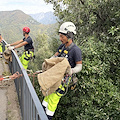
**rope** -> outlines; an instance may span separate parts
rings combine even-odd
[[[34,70],[29,70],[27,69],[25,70],[31,73],[27,75],[30,76],[34,77],[33,78],[33,84],[32,82],[33,86],[34,88],[34,81],[35,75],[40,74],[38,73],[42,73],[42,70],[34,72],[32,71]],[[44,86],[44,83],[43,84]]]
[[[0,81],[4,81],[12,79],[13,80],[22,76],[22,74],[19,74],[18,70],[17,72],[10,76],[3,76],[5,77],[1,76],[0,77]]]

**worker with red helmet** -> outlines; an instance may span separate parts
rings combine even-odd
[[[9,50],[11,50],[22,47],[23,45],[24,47],[24,52],[22,56],[21,55],[20,60],[24,68],[27,69],[28,68],[28,64],[30,60],[34,55],[34,50],[32,38],[29,36],[30,30],[30,28],[28,27],[24,27],[23,30],[23,34],[24,38],[21,40],[15,42],[11,44],[7,44],[6,47],[8,47]]]

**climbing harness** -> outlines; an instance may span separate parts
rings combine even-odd
[[[62,85],[66,87],[69,86],[69,85],[72,80],[72,76],[71,76],[67,74],[62,80]]]
[[[31,49],[23,51],[25,52],[25,56],[27,56],[23,59],[28,60],[32,60],[30,59],[34,58],[33,52],[35,52]],[[29,54],[30,54],[30,55],[29,56]]]
[[[75,44],[73,43],[71,43],[66,49],[65,47],[65,43],[62,48],[63,49],[59,49],[59,54],[56,56],[60,57],[64,57],[68,58],[68,53]]]
[[[77,74],[73,74],[72,77],[72,82],[70,84],[71,90],[74,90],[77,84],[78,79]]]
[[[62,79],[61,85],[63,86],[61,88],[59,88],[55,92],[58,96],[61,96],[61,95],[59,95],[59,94],[62,94],[62,96],[65,96],[68,91],[69,84],[72,82],[72,76],[69,75],[67,74],[65,75],[65,77]],[[62,88],[65,88],[65,91],[62,90]],[[59,93],[59,94],[58,94]]]

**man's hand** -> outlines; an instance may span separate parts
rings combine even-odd
[[[69,74],[71,77],[73,73],[72,68],[71,67]]]
[[[12,50],[16,47],[13,46],[10,46],[9,45],[8,50]]]
[[[5,47],[8,47],[6,48],[10,47],[10,44],[6,44]]]
[[[14,79],[18,78],[22,76],[22,74],[19,74],[18,70],[17,72],[10,76],[9,77],[10,79]]]

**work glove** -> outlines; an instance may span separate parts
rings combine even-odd
[[[42,73],[42,70],[39,70],[35,72],[37,74]]]
[[[6,48],[10,47],[10,44],[6,44],[5,47],[8,47]]]
[[[66,70],[65,74],[69,74],[67,75],[72,76],[72,68],[68,67]]]
[[[9,45],[8,50],[12,50],[16,47],[13,46],[10,46]]]
[[[72,76],[73,72],[72,74],[72,70],[71,67],[68,73],[69,76]]]
[[[73,73],[72,68],[71,67],[69,74],[71,77]]]

